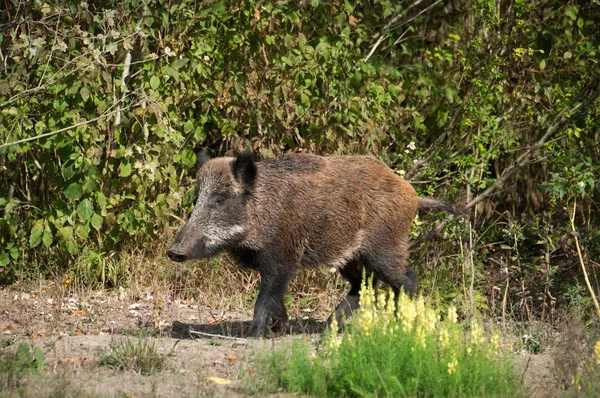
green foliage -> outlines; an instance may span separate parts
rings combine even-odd
[[[2,347],[0,350],[1,354],[0,359],[0,391],[13,391],[25,388],[26,380],[25,376],[34,371],[39,371],[43,369],[44,365],[44,354],[38,346],[32,352],[29,344],[23,343],[18,346],[17,351],[13,351],[9,348]]]
[[[99,258],[115,256],[132,246],[149,247],[172,222],[184,218],[193,200],[192,180],[195,149],[208,148],[221,155],[252,147],[262,159],[290,150],[330,154],[361,153],[380,157],[401,174],[410,173],[420,193],[456,200],[471,199],[496,183],[523,153],[555,126],[532,162],[511,177],[499,191],[479,204],[474,215],[477,305],[496,309],[494,289],[505,284],[499,270],[508,269],[509,293],[518,301],[517,291],[531,290],[530,304],[554,302],[569,281],[581,283],[563,239],[569,232],[567,204],[576,196],[583,214],[578,219],[582,244],[592,259],[600,254],[598,216],[600,152],[597,60],[600,43],[598,2],[549,0],[517,1],[510,7],[499,7],[491,1],[475,1],[469,6],[438,4],[426,10],[386,0],[334,1],[181,1],[174,4],[162,0],[110,2],[27,2],[10,0],[0,14],[2,22],[0,76],[0,143],[15,143],[0,148],[0,282],[12,282],[18,275],[83,270],[82,283],[118,284],[123,280],[121,271],[107,272],[111,263]],[[455,257],[435,269],[435,276],[422,285],[443,285],[442,300],[459,300],[462,293],[457,278],[463,262]],[[456,246],[431,248],[444,256],[456,255]],[[449,236],[458,240],[465,234],[462,226],[453,225]],[[426,232],[437,219],[430,217],[419,228]],[[518,226],[520,235],[505,233]],[[426,165],[415,170],[419,158]]]
[[[263,392],[280,388],[286,391],[316,396],[368,397],[383,396],[428,396],[435,397],[480,396],[527,396],[526,392],[512,368],[510,357],[499,351],[497,338],[484,338],[480,323],[474,321],[468,336],[456,321],[456,309],[449,308],[445,321],[440,322],[438,314],[420,298],[414,302],[403,295],[399,298],[397,317],[393,297],[388,298],[382,293],[376,298],[372,289],[362,288],[361,307],[342,336],[337,336],[337,325],[333,325],[326,335],[319,355],[312,355],[308,343],[298,339],[280,349],[264,355],[259,361],[257,367],[263,384],[254,387]]]

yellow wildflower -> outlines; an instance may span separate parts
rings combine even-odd
[[[426,348],[426,332],[424,328],[424,325],[420,324],[416,326],[416,331],[415,335],[417,342],[422,348]]]
[[[600,341],[599,339],[595,346],[594,352],[596,359],[596,364],[600,366]]]
[[[341,341],[338,336],[338,326],[337,317],[334,316],[330,325],[328,331],[325,336],[325,343],[327,354],[330,354],[337,351],[341,343]]]
[[[483,331],[482,327],[479,321],[475,320],[474,319],[471,323],[471,339],[474,344],[479,345],[477,344],[481,344],[484,342]]]
[[[415,320],[417,316],[417,311],[415,303],[405,294],[401,292],[398,303],[399,312],[399,316],[403,331],[407,333],[411,332],[413,328]]]
[[[455,373],[457,368],[458,362],[455,355],[453,355],[452,362],[451,360],[448,364],[448,373],[451,374]]]
[[[443,327],[442,327],[439,332],[438,339],[440,346],[444,349],[448,347],[449,343],[449,334],[447,328]]]
[[[457,323],[458,320],[457,311],[456,307],[452,306],[451,305],[448,309],[448,317],[449,321],[453,323]]]
[[[434,310],[429,307],[425,309],[424,320],[424,322],[425,328],[427,332],[432,332],[436,329],[438,318]]]

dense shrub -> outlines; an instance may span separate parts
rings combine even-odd
[[[21,274],[62,272],[84,262],[91,278],[115,285],[120,282],[114,271],[106,273],[106,256],[123,250],[131,240],[147,243],[185,215],[193,196],[190,176],[196,148],[208,148],[221,155],[253,147],[262,158],[290,150],[328,154],[365,153],[379,157],[416,182],[420,192],[471,203],[475,239],[473,296],[480,306],[494,306],[506,284],[524,307],[551,307],[559,300],[585,299],[572,248],[568,218],[574,198],[578,196],[577,223],[584,248],[591,257],[600,253],[597,210],[600,149],[598,93],[599,5],[588,1],[469,1],[400,3],[385,0],[337,1],[172,1],[160,0],[25,2],[9,0],[0,13],[0,279],[8,283]],[[442,266],[422,266],[421,274],[439,276],[422,284],[428,288],[436,279],[445,299],[460,300],[463,257],[456,259],[457,246],[441,245],[421,252],[448,259]],[[449,242],[463,239],[463,224],[451,224]],[[414,231],[426,233],[434,219],[428,219]]]

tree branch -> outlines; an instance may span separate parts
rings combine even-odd
[[[425,0],[418,0],[409,6],[401,13],[397,13],[386,25],[382,31],[379,35],[379,37],[377,41],[371,49],[367,56],[363,60],[363,62],[367,62],[376,50],[377,48],[385,38],[392,25],[401,18],[405,16],[408,11],[423,2]]]
[[[119,110],[113,110],[115,111],[108,112],[90,120],[84,121],[58,130],[32,137],[26,138],[21,140],[0,144],[0,149],[14,145],[16,145],[35,140],[55,135],[62,132],[66,131],[85,125],[90,124],[97,121],[108,117],[121,111]]]
[[[585,107],[600,96],[600,89],[592,94],[589,98],[579,103],[571,108],[564,108],[555,118],[551,125],[547,128],[545,133],[540,140],[530,147],[511,165],[503,173],[494,183],[483,192],[467,203],[466,208],[470,209],[503,187],[508,180],[524,166],[530,163],[533,156],[546,142],[547,140],[570,120],[571,120],[574,114],[580,112],[586,112]],[[570,114],[567,118],[563,120],[566,113]]]
[[[532,162],[533,155],[547,142],[550,137],[558,131],[572,119],[576,115],[587,112],[587,106],[595,101],[600,95],[600,91],[596,86],[596,91],[592,92],[588,98],[571,107],[565,107],[554,119],[541,138],[534,144],[528,147],[526,151],[518,157],[516,161],[508,167],[502,175],[489,187],[483,192],[471,200],[464,206],[464,210],[468,210],[495,193],[505,185],[508,180],[524,166]],[[421,244],[436,237],[450,221],[454,220],[454,216],[450,216],[438,224],[429,232],[412,241],[408,249],[413,250]],[[575,99],[581,98],[589,88],[588,84]]]

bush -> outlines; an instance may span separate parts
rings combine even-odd
[[[335,321],[324,338],[319,355],[312,355],[308,344],[298,340],[283,349],[265,355],[259,362],[258,367],[265,383],[261,388],[270,389],[277,387],[314,396],[420,396],[443,397],[474,396],[523,396],[526,392],[521,382],[513,371],[511,358],[500,350],[498,336],[485,337],[480,323],[473,320],[469,333],[465,332],[457,322],[456,308],[448,308],[445,319],[440,323],[440,314],[420,298],[412,302],[403,292],[398,299],[397,312],[393,297],[380,292],[376,297],[372,287],[363,287],[361,297],[361,307],[342,337],[338,336]]]

